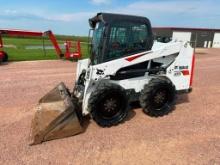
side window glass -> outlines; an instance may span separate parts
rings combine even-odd
[[[147,43],[146,44],[147,38],[147,29],[146,25],[137,25],[132,27],[133,41],[132,41],[136,50],[138,51],[141,50],[145,50],[145,47]]]
[[[111,29],[110,36],[108,44],[108,48],[107,57],[108,60],[115,59],[115,58],[123,56],[124,50],[125,47],[127,42],[126,35],[126,30],[128,30],[124,27],[112,27]]]
[[[101,48],[103,47],[100,47],[102,41],[102,37],[104,30],[104,26],[103,24],[99,24],[97,28],[94,30],[93,35],[92,45],[93,49],[92,48],[93,52],[92,53],[94,64],[96,64],[101,52]]]
[[[147,43],[148,31],[147,26],[146,24],[127,22],[119,22],[111,26],[110,31],[110,35],[108,40],[108,44],[105,61],[107,61],[119,58],[141,52],[147,50]]]

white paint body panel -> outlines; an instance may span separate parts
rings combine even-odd
[[[188,43],[178,42],[172,42],[164,44],[155,42],[152,48],[152,50],[125,57],[124,57],[107,62],[95,65],[89,65],[89,60],[79,60],[77,68],[77,79],[82,69],[87,69],[86,76],[84,95],[82,102],[82,108],[84,116],[90,112],[88,108],[88,101],[91,94],[96,88],[96,84],[98,84],[99,80],[104,80],[109,81],[113,83],[119,84],[121,86],[126,90],[130,89],[134,89],[137,93],[141,91],[144,87],[153,77],[164,76],[168,78],[172,81],[176,88],[176,90],[185,90],[189,89],[190,81],[190,75],[183,75],[180,69],[176,67],[182,66],[186,66],[190,73],[192,66],[193,49]],[[147,61],[151,62],[152,59],[155,62],[159,62],[166,66],[166,73],[158,75],[149,75],[147,71],[144,76],[134,78],[130,78],[121,80],[110,80],[110,75],[113,76],[116,74],[119,69],[141,63]],[[137,55],[142,55],[132,60],[127,60],[127,58],[132,57],[139,56]],[[104,74],[97,74],[97,70],[102,70]],[[178,71],[178,75],[176,74]]]
[[[90,59],[82,59],[84,60],[79,60],[77,64],[76,75],[76,81],[78,79],[80,74],[82,71],[83,70],[85,69],[86,71],[90,62]]]
[[[175,41],[178,41],[187,42],[191,40],[191,32],[187,32],[173,31],[172,39]]]
[[[213,48],[220,48],[220,33],[215,33],[213,41]]]

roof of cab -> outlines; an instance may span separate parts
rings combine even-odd
[[[114,21],[114,22],[117,21],[130,21],[141,22],[146,24],[150,24],[150,22],[148,18],[140,16],[127,15],[121,14],[105,13],[97,13],[97,15],[92,18],[89,19],[89,21],[91,28],[95,28],[97,22],[99,22],[110,23]]]

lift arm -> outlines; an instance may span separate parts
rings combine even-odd
[[[48,36],[52,43],[56,51],[57,54],[61,59],[64,55],[61,50],[56,39],[56,38],[52,32],[52,31],[40,32],[32,31],[18,30],[4,29],[0,29],[0,48],[4,47],[3,46],[3,44],[1,36],[3,34],[10,36],[28,36],[39,37]]]
[[[44,32],[44,34],[42,34],[48,36],[52,43],[56,51],[56,52],[59,56],[61,58],[65,55],[63,54],[61,49],[60,48],[55,36],[52,31],[49,30],[49,31]]]

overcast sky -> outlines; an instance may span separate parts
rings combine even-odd
[[[98,12],[107,12],[129,14],[144,16],[148,17],[151,20],[152,26],[164,26],[187,27],[220,28],[220,0],[0,0],[0,28],[5,28],[22,29],[42,31],[50,29],[55,33],[60,34],[83,35],[87,35],[89,26],[88,25],[88,18],[93,17]]]

